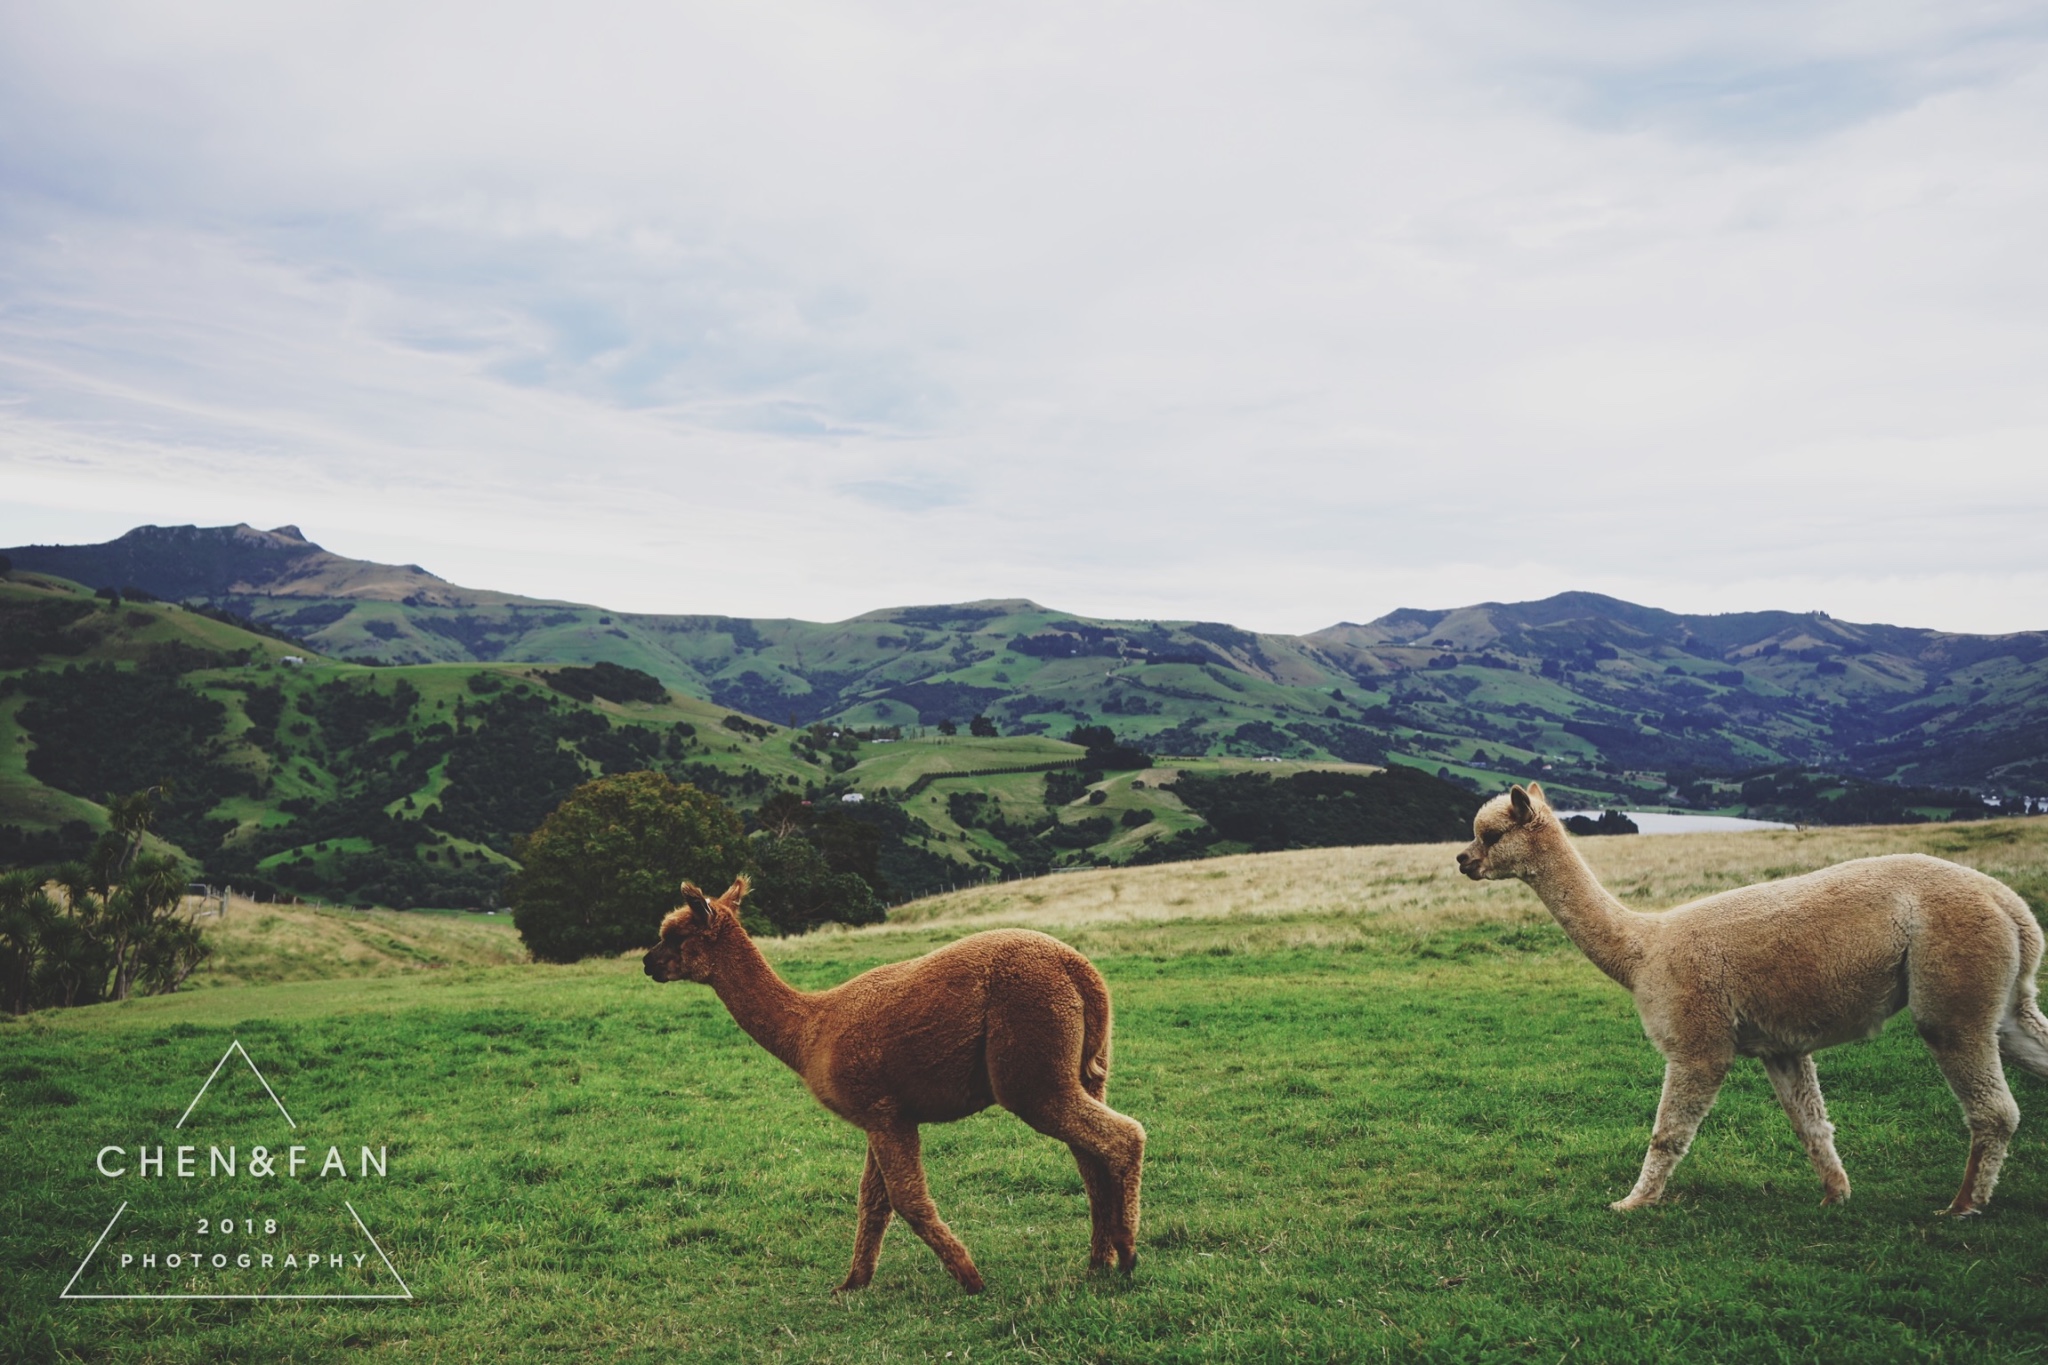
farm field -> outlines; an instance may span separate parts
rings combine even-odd
[[[1624,1218],[1605,1208],[1635,1177],[1662,1071],[1625,995],[1582,960],[1525,887],[1457,879],[1449,845],[1322,850],[1086,872],[957,893],[898,908],[888,924],[767,945],[790,979],[813,988],[986,926],[1029,924],[1076,943],[1098,961],[1118,1003],[1111,1102],[1150,1130],[1137,1277],[1085,1273],[1087,1209],[1067,1153],[1000,1111],[924,1133],[934,1197],[987,1276],[988,1293],[966,1298],[906,1228],[893,1228],[871,1289],[834,1299],[850,1250],[862,1144],[736,1027],[708,989],[648,982],[634,958],[559,967],[465,965],[451,939],[445,968],[209,989],[0,1023],[0,1123],[11,1170],[0,1197],[0,1359],[166,1360],[269,1359],[972,1360],[1998,1360],[2037,1355],[2048,1343],[2048,1086],[2014,1075],[2023,1123],[1990,1214],[1958,1223],[1934,1217],[1960,1179],[1965,1139],[1958,1111],[1907,1020],[1819,1060],[1855,1200],[1828,1209],[1758,1066],[1739,1064],[1663,1207]],[[232,1040],[245,1044],[311,1140],[389,1144],[389,1176],[347,1191],[416,1296],[412,1303],[59,1303],[58,1295],[121,1198],[162,1221],[194,1202],[178,1182],[108,1181],[92,1169],[102,1143],[161,1142]],[[2005,876],[2041,914],[2048,887],[2048,821],[1583,841],[1616,894],[1643,908],[1872,852],[1931,851]],[[247,1074],[223,1071],[216,1119],[263,1116]],[[247,945],[240,980],[305,962]],[[321,1192],[303,1181],[280,1205]]]
[[[224,915],[213,914],[211,901],[196,918],[211,954],[191,979],[186,989],[211,989],[525,963],[529,957],[507,914],[492,916],[460,912],[432,913],[352,910],[258,903],[235,897]]]

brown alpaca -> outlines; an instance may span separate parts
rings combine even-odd
[[[2048,1022],[2037,1006],[2035,973],[2043,952],[2043,934],[2020,896],[1983,873],[1920,854],[1855,860],[1794,878],[1724,892],[1657,914],[1632,913],[1602,888],[1535,785],[1491,799],[1475,817],[1475,842],[1457,857],[1460,870],[1473,879],[1518,877],[1532,887],[1589,960],[1632,993],[1647,1034],[1668,1061],[1650,1148],[1635,1188],[1611,1208],[1627,1211],[1656,1201],[1709,1111],[1734,1056],[1758,1056],[1824,1187],[1824,1204],[1848,1199],[1850,1184],[1836,1153],[1811,1053],[1876,1034],[1890,1016],[1907,1007],[1964,1112],[1973,1139],[1962,1186],[1945,1213],[1972,1215],[1989,1203],[2018,1116],[2000,1057],[2048,1078]]]
[[[953,1122],[998,1103],[1071,1148],[1088,1195],[1093,1225],[1091,1269],[1115,1259],[1126,1274],[1135,1268],[1144,1128],[1105,1105],[1112,1017],[1107,987],[1086,957],[1050,936],[1018,929],[977,933],[914,960],[878,967],[824,992],[800,992],[777,976],[740,924],[738,910],[749,884],[742,876],[716,901],[683,883],[684,905],[662,920],[660,943],[644,956],[645,972],[657,981],[689,980],[711,986],[746,1033],[800,1075],[816,1099],[869,1137],[852,1264],[841,1291],[869,1284],[892,1211],[900,1213],[968,1293],[984,1285],[968,1251],[941,1219],[927,1190],[920,1154],[919,1124]]]

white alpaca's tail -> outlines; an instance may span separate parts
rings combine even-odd
[[[2018,1065],[2048,1080],[2048,1017],[2044,1017],[2031,993],[2021,996],[2000,1023],[1998,1033],[2001,1053],[2005,1060]]]
[[[2010,1005],[1997,1030],[2002,1058],[2048,1080],[2048,1018],[2044,1018],[2037,1001],[2037,974],[2044,952],[2044,934],[2025,901],[2007,887],[1999,885],[1999,901],[2012,920],[2018,937],[2019,962]]]

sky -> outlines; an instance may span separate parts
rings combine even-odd
[[[103,541],[139,524],[292,524],[339,554],[421,565],[457,583],[638,610],[838,619],[884,606],[1018,596],[1089,616],[1214,620],[1295,633],[1395,610],[1593,590],[1676,610],[1823,609],[1841,618],[1994,633],[2048,624],[2048,4],[1462,0],[1405,3],[939,4],[113,3],[0,6],[0,544]]]

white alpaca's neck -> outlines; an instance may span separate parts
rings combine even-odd
[[[1644,954],[1645,918],[1629,910],[1604,888],[1561,827],[1553,821],[1541,833],[1542,851],[1534,869],[1523,877],[1587,958],[1611,978],[1632,991],[1635,974]]]

